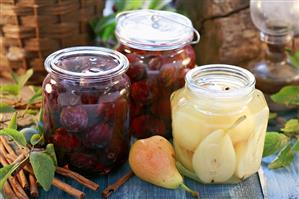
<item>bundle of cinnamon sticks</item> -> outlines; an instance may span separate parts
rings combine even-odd
[[[19,170],[15,171],[13,176],[9,177],[8,181],[4,184],[3,190],[4,194],[9,198],[14,199],[29,199],[29,197],[39,197],[38,184],[36,179],[32,168],[29,162],[25,161]],[[18,146],[10,144],[7,138],[3,136],[0,136],[0,164],[3,166],[13,163],[18,163],[23,161],[26,157],[23,150]],[[82,176],[81,175],[66,168],[56,167],[56,173],[73,179],[88,188],[95,191],[99,190],[99,185]],[[56,178],[54,178],[51,184],[77,198],[85,198],[85,193],[63,182]]]

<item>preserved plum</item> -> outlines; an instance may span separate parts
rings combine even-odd
[[[179,14],[165,11],[145,10],[139,10],[128,13],[121,13],[117,19],[116,35],[121,44],[117,50],[125,55],[128,59],[130,64],[127,73],[132,83],[131,90],[131,99],[132,103],[130,107],[131,113],[131,128],[134,135],[139,138],[143,138],[157,134],[167,137],[171,137],[171,120],[170,97],[171,93],[184,86],[186,73],[191,69],[195,67],[195,52],[190,44],[198,42],[199,41],[192,41],[195,33],[199,36],[197,32],[192,26],[191,20]],[[151,122],[157,128],[150,129],[150,127],[142,128]],[[149,119],[150,116],[150,121],[146,121],[145,118]],[[137,30],[147,30],[145,31],[135,31]]]
[[[128,67],[128,61],[125,56],[115,51],[97,47],[76,47],[64,49],[54,53],[48,57],[45,63],[45,67],[49,73],[45,79],[43,85],[43,103],[44,113],[43,117],[45,130],[45,135],[46,141],[54,144],[59,166],[69,165],[69,167],[83,174],[90,174],[94,173],[105,174],[109,172],[127,160],[130,136],[129,135],[129,88],[130,84],[129,79],[125,73]],[[120,145],[111,147],[114,143]],[[118,150],[112,150],[113,147]],[[102,158],[98,155],[101,154]]]

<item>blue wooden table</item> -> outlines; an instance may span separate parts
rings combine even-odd
[[[243,182],[235,185],[203,185],[187,178],[185,178],[185,183],[193,189],[199,191],[202,198],[220,199],[224,198],[251,199],[269,198],[270,199],[299,199],[299,157],[297,154],[296,160],[290,167],[276,170],[271,170],[267,169],[266,164],[271,158],[264,159],[261,171]],[[193,199],[189,194],[182,190],[169,190],[163,189],[142,181],[138,177],[134,176],[117,191],[111,195],[110,199],[189,199]],[[129,170],[128,164],[126,164],[117,171],[107,176],[97,177],[92,180],[100,184],[100,189],[98,192],[94,192],[69,179],[58,176],[61,180],[81,190],[86,193],[86,198],[90,199],[95,198],[101,198],[101,192],[108,184],[112,184]],[[72,197],[53,186],[49,192],[40,191],[40,198],[45,199],[68,199]],[[264,186],[264,190],[265,196],[263,193],[262,186]]]
[[[274,157],[270,157],[264,158],[259,172],[241,183],[233,185],[204,185],[187,178],[185,178],[185,183],[191,188],[200,192],[201,198],[214,199],[236,198],[237,199],[258,199],[262,198],[275,199],[299,199],[299,156],[297,152],[294,162],[289,167],[275,170],[268,170],[267,165]],[[158,187],[142,181],[138,177],[134,176],[115,192],[111,195],[110,199],[188,199],[192,199],[191,195],[182,190],[169,190]],[[86,193],[86,199],[101,198],[101,191],[108,185],[113,183],[124,175],[129,171],[129,166],[126,164],[108,176],[103,176],[95,177],[92,179],[100,185],[100,190],[96,192],[90,190],[70,179],[58,176],[57,177],[63,181]],[[47,192],[40,190],[40,199],[68,199],[72,197],[55,187],[52,187],[49,192]],[[269,130],[276,130],[270,122]],[[299,113],[288,115],[287,119]],[[0,194],[0,199],[4,198]]]
[[[189,179],[185,177],[185,183],[193,189],[199,191],[202,198],[220,199],[224,198],[251,199],[269,198],[270,199],[299,199],[299,155],[297,154],[296,158],[290,167],[276,170],[269,170],[266,165],[273,157],[263,159],[262,166],[259,173],[254,175],[245,181],[235,185],[204,185]],[[163,189],[142,181],[138,177],[134,176],[117,191],[111,195],[110,199],[189,199],[193,198],[189,194],[182,190],[171,190]],[[117,171],[107,176],[96,177],[92,179],[100,185],[100,190],[97,192],[93,192],[70,179],[58,176],[61,180],[81,190],[86,193],[86,199],[101,198],[101,191],[108,185],[113,183],[118,179],[129,171],[129,166],[126,164]],[[53,186],[49,192],[40,191],[40,198],[45,199],[68,199],[72,197]]]

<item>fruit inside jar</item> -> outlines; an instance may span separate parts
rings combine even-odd
[[[138,138],[145,138],[154,135],[160,135],[166,137],[171,137],[171,117],[170,96],[172,92],[184,86],[185,82],[185,74],[191,69],[195,67],[195,53],[191,45],[194,35],[194,31],[191,21],[187,18],[179,14],[165,11],[143,10],[120,14],[117,20],[116,35],[121,44],[117,50],[125,55],[128,59],[130,64],[127,73],[132,83],[131,88],[131,133]]]
[[[54,144],[58,160],[60,166],[68,165],[71,169],[87,175],[95,173],[106,174],[127,160],[129,145],[129,79],[124,73],[128,66],[128,62],[126,58],[118,52],[106,49],[94,47],[75,47],[61,50],[54,53],[48,57],[45,63],[46,68],[49,73],[43,83],[43,92],[44,100],[43,105],[44,113],[43,117],[46,141]]]
[[[201,182],[206,183],[236,183],[242,181],[256,172],[260,167],[267,124],[269,112],[267,104],[261,91],[254,89],[254,76],[245,70],[237,67],[222,65],[209,65],[194,69],[187,74],[187,83],[186,87],[174,92],[171,99],[172,113],[172,122],[174,142],[177,158],[184,167],[198,177]]]

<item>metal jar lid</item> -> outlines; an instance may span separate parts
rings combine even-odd
[[[191,20],[184,16],[180,14],[168,11],[146,10],[138,10],[136,11],[132,11],[124,12],[120,13],[117,17],[116,36],[121,43],[130,47],[143,50],[155,51],[164,50],[170,50],[179,48],[189,44],[199,43],[200,36],[197,30],[193,28]],[[194,32],[196,36],[195,41],[193,41],[194,37]]]

